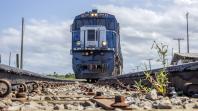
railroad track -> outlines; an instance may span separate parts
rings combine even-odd
[[[58,79],[45,76],[32,72],[24,70],[19,69],[14,67],[11,67],[6,65],[0,64],[0,98],[3,98],[9,95],[11,94],[9,93],[18,93],[15,95],[21,97],[25,97],[27,95],[24,93],[29,92],[36,92],[40,87],[42,91],[43,90],[46,88],[51,87],[57,87],[69,84],[74,84],[75,81],[65,80]]]
[[[92,84],[80,82],[72,81],[67,81],[41,76],[35,73],[27,71],[22,70],[18,70],[4,65],[0,67],[0,74],[2,79],[0,79],[0,96],[1,100],[5,101],[10,99],[13,104],[7,103],[3,108],[0,104],[0,110],[10,110],[14,108],[16,109],[15,104],[22,103],[22,105],[17,105],[18,110],[28,110],[27,108],[36,104],[37,108],[39,108],[34,110],[50,110],[58,110],[56,109],[63,110],[65,109],[70,110],[86,110],[91,108],[91,110],[103,110],[101,109],[110,110],[114,110],[118,108],[124,110],[130,110],[134,109],[141,110],[146,109],[150,110],[155,109],[174,109],[178,107],[174,101],[174,99],[181,102],[180,106],[184,104],[180,109],[185,109],[192,108],[196,109],[198,105],[197,99],[192,99],[187,97],[165,98],[160,96],[159,95],[157,99],[153,100],[146,99],[145,95],[142,95],[135,91],[132,87],[134,80],[144,79],[143,72],[132,74],[121,75],[121,76],[105,78],[100,80],[96,83]],[[196,80],[197,63],[192,63],[194,64],[189,64],[167,68],[170,72],[170,77],[177,77],[179,75],[180,78],[184,78],[187,80],[186,84],[192,83],[196,85],[191,78],[195,78]],[[182,74],[177,72],[182,71],[190,72],[191,76],[187,78]],[[47,106],[43,107],[43,101],[47,102]],[[172,101],[169,103],[161,104],[165,101]],[[158,71],[160,69],[157,69],[152,72]],[[172,85],[177,85],[176,83]],[[190,104],[192,106],[187,106]],[[189,89],[193,89],[189,87]]]
[[[182,91],[185,95],[190,96],[192,96],[198,94],[198,62],[194,62],[192,63],[188,63],[180,65],[166,67],[166,71],[168,72],[169,83],[170,82],[169,86],[173,87],[178,91]],[[144,71],[140,71],[142,72],[130,73],[126,74],[117,76],[107,77],[104,78],[99,80],[97,83],[99,84],[97,85],[108,85],[114,87],[119,87],[123,89],[132,90],[134,90],[133,84],[134,86],[135,81],[139,81],[141,79],[145,84],[149,84],[145,77]],[[151,74],[153,77],[156,73],[157,72],[161,70],[160,67],[159,69],[155,69],[151,70]]]
[[[124,90],[120,88],[115,88],[107,86],[100,86],[96,84],[82,83],[76,83],[78,82],[70,83],[66,83],[62,84],[53,82],[44,83],[40,83],[36,82],[31,82],[24,84],[11,84],[12,89],[10,94],[0,100],[0,110],[20,110],[24,111],[37,110],[84,110],[98,111],[103,110],[119,110],[117,109],[126,110],[142,110],[165,109],[173,109],[171,110],[179,109],[185,110],[194,109],[194,110],[198,108],[196,105],[198,105],[197,99],[190,98],[186,97],[166,98],[168,97],[159,96],[155,100],[147,99],[144,95],[140,95],[137,91],[130,91]],[[2,108],[2,103],[7,104]],[[7,85],[7,80],[0,80],[5,81]],[[11,104],[8,100],[12,100]]]
[[[13,67],[8,66],[6,65],[0,64],[0,78],[3,79],[4,79],[4,78],[8,80],[12,83],[22,82],[29,81],[44,81],[59,82],[72,82],[74,81],[67,80],[63,80],[50,77],[38,74],[39,73],[30,72],[32,71],[23,70]]]

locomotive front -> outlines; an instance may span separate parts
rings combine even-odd
[[[114,16],[106,13],[98,13],[97,10],[93,10],[90,12],[86,12],[75,17],[75,18],[72,25],[71,24],[72,40],[72,47],[71,51],[72,57],[72,63],[74,72],[77,79],[97,79],[115,74],[120,73],[122,68],[122,60],[120,48],[119,27],[119,25],[117,21]]]

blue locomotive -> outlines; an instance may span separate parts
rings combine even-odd
[[[97,79],[109,76],[115,75],[119,75],[122,73],[123,63],[122,55],[121,51],[120,40],[119,24],[116,19],[115,16],[107,13],[98,13],[97,10],[91,10],[93,11],[83,13],[75,17],[75,18],[71,26],[72,38],[72,47],[71,51],[72,57],[72,65],[76,78],[78,79],[97,80]]]

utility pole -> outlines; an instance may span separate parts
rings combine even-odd
[[[188,19],[189,13],[187,11],[186,15],[187,27],[187,53],[191,52],[189,50],[189,38],[188,25]]]
[[[169,63],[168,59],[165,59],[167,66]]]
[[[9,54],[9,67],[11,63],[11,51]]]
[[[181,38],[175,38],[172,40],[177,40],[178,42],[178,51],[180,54],[180,41],[185,39]]]
[[[154,60],[151,58],[145,60],[148,60],[149,64],[150,71],[152,69],[151,66],[151,60]]]
[[[172,48],[172,59],[174,56],[174,48]]]
[[[0,65],[1,63],[1,53],[0,55]]]
[[[137,73],[139,71],[139,67],[141,66],[136,66],[137,70]]]
[[[16,67],[19,68],[19,54],[16,54]]]
[[[20,57],[21,55],[20,64],[20,69],[23,69],[23,43],[24,29],[24,18],[22,18],[22,25],[21,38],[21,52]]]

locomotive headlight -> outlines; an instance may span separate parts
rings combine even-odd
[[[93,13],[91,13],[92,18],[95,14]]]
[[[80,40],[79,42],[78,40],[76,43],[77,46],[80,46],[81,44]]]
[[[107,44],[107,42],[106,41],[102,41],[102,46],[106,46]]]
[[[94,17],[98,16],[98,14],[96,13],[91,13],[91,16]]]

